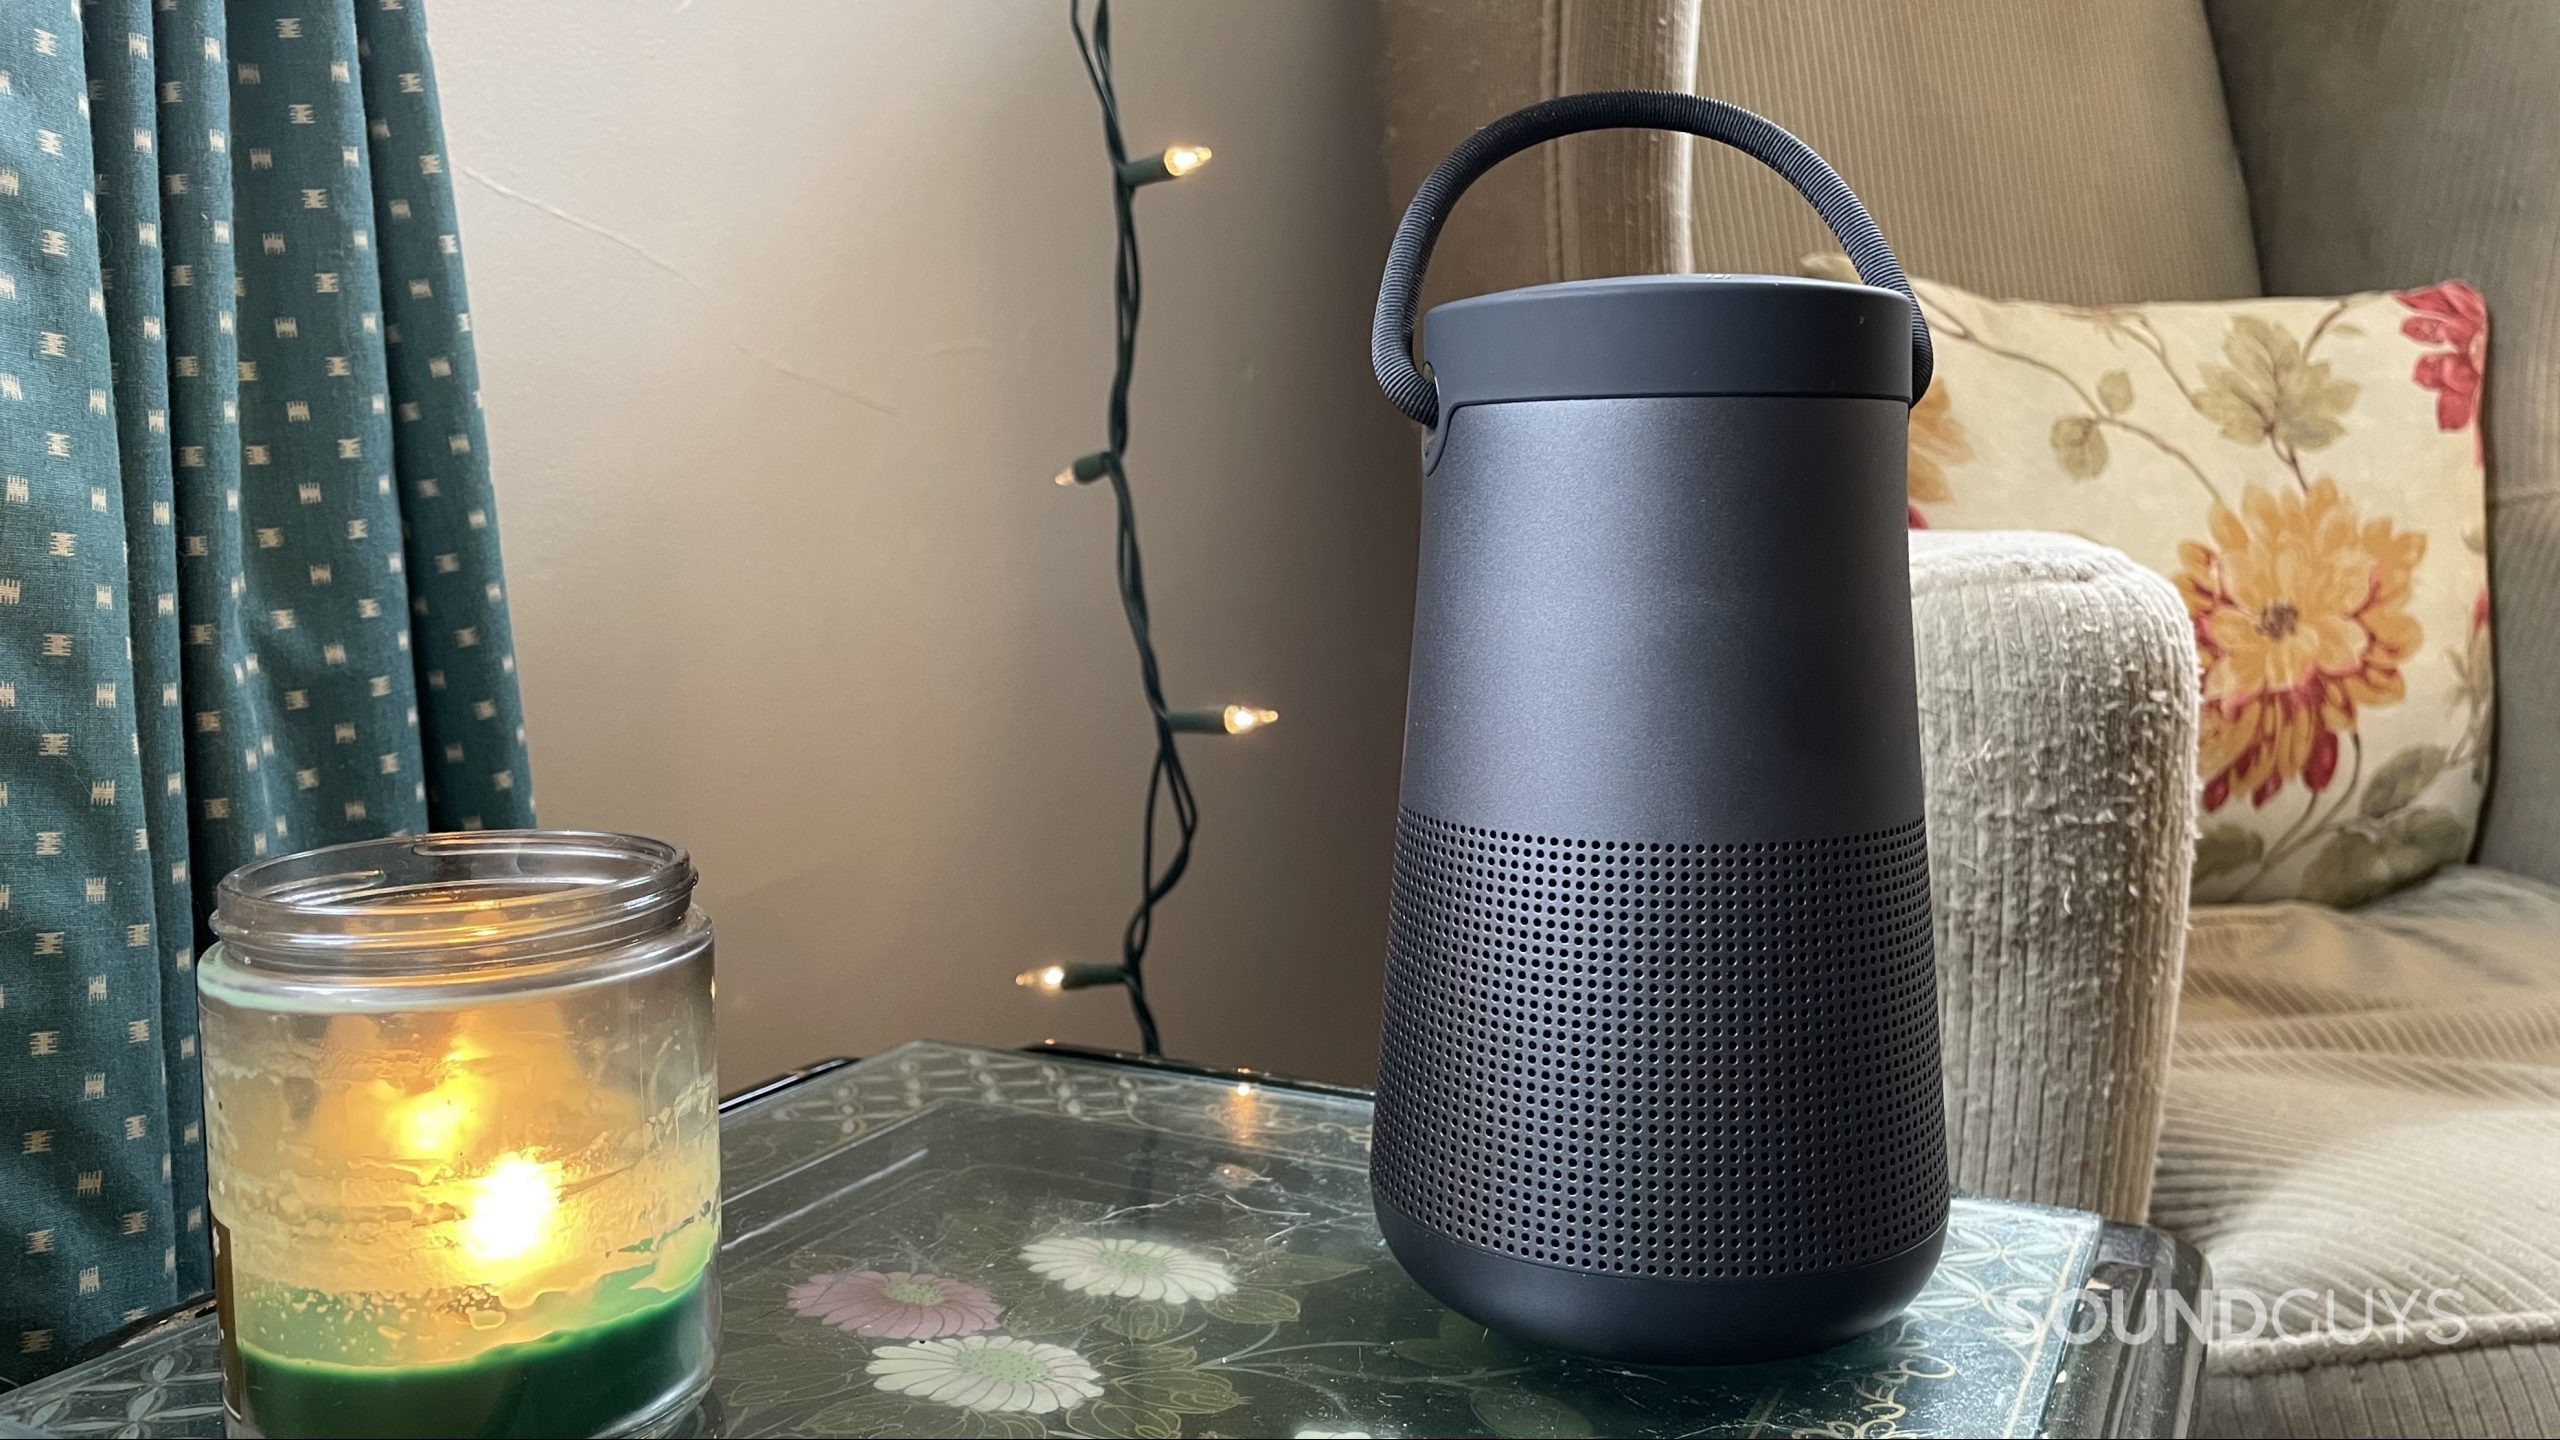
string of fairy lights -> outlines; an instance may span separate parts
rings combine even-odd
[[[1126,455],[1129,442],[1128,396],[1134,367],[1142,291],[1133,199],[1141,188],[1191,175],[1210,161],[1210,149],[1178,144],[1132,160],[1124,142],[1112,73],[1109,0],[1094,0],[1089,35],[1084,0],[1069,0],[1071,28],[1099,105],[1112,176],[1117,239],[1115,270],[1115,363],[1108,401],[1105,449],[1075,459],[1055,477],[1059,486],[1078,487],[1108,481],[1117,510],[1116,571],[1119,592],[1135,648],[1156,744],[1143,813],[1141,897],[1124,931],[1119,964],[1053,964],[1021,972],[1015,983],[1047,993],[1114,985],[1126,991],[1144,1054],[1162,1055],[1160,1037],[1146,988],[1144,965],[1157,908],[1188,870],[1199,821],[1198,807],[1175,737],[1185,734],[1242,735],[1278,720],[1277,711],[1243,704],[1176,710],[1168,706],[1154,645]],[[1159,817],[1169,808],[1173,821],[1173,845],[1159,864]]]

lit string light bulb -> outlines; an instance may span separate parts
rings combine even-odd
[[[1052,964],[1020,972],[1014,979],[1018,987],[1051,993],[1122,983],[1122,971],[1116,966],[1088,964]]]
[[[1168,712],[1165,719],[1169,728],[1180,733],[1216,733],[1239,735],[1275,723],[1279,718],[1279,711],[1235,703],[1216,709]]]
[[[1205,166],[1213,156],[1211,150],[1205,146],[1173,145],[1158,154],[1118,162],[1116,167],[1121,184],[1131,188],[1182,178]]]
[[[1106,453],[1096,453],[1080,457],[1057,474],[1055,481],[1061,487],[1088,484],[1103,477],[1111,469],[1112,457]]]

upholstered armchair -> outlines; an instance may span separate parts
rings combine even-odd
[[[2560,6],[2328,0],[2158,0],[2094,7],[1997,0],[1914,7],[1822,0],[1382,0],[1392,202],[1473,125],[1551,93],[1627,87],[1691,89],[1758,109],[1818,147],[1861,192],[1914,274],[1990,294],[2081,305],[2394,289],[2460,277],[2481,290],[2493,321],[2487,438],[2498,704],[2495,769],[2474,861],[2351,911],[2303,903],[2188,906],[2196,830],[2195,628],[2177,590],[2119,553],[2056,534],[1914,532],[1912,554],[1952,1149],[1960,1187],[2150,1220],[2201,1246],[2226,1289],[2460,1290],[2467,1327],[2458,1344],[2337,1325],[2214,1343],[2200,1429],[2207,1434],[2548,1433],[2560,1414],[2560,894],[2560,243]],[[1611,273],[1695,270],[1789,272],[1828,243],[1813,213],[1751,163],[1674,136],[1616,133],[1544,147],[1477,187],[1443,238],[1431,299]]]

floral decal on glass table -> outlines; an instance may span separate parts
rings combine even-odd
[[[1932,1344],[1940,1325],[2033,1322],[2059,1265],[2078,1253],[2067,1235],[2007,1237],[1960,1223],[1941,1284],[1842,1365],[1683,1375],[1606,1366],[1517,1346],[1412,1294],[1386,1313],[1409,1316],[1405,1334],[1342,1335],[1342,1321],[1375,1319],[1377,1294],[1375,1266],[1246,1243],[1201,1249],[1150,1237],[1163,1231],[1048,1233],[1022,1244],[1023,1222],[994,1212],[948,1216],[935,1243],[942,1255],[990,1284],[913,1271],[840,1271],[818,1274],[785,1292],[796,1330],[769,1308],[739,1321],[722,1373],[728,1433],[1166,1436],[1283,1433],[1297,1436],[1471,1433],[1539,1437],[1624,1433],[1643,1388],[1691,1393],[1678,1412],[1722,1396],[1736,1420],[1756,1412],[1765,1433],[1909,1435],[1915,1391],[1964,1386],[1961,1363]],[[2048,1337],[2025,1333],[2006,1358],[2031,1362]],[[792,1414],[788,1430],[768,1430],[757,1418],[768,1402]],[[1415,1391],[1440,1401],[1418,1414]]]
[[[817,1276],[790,1291],[791,1306],[800,1314],[820,1319],[858,1335],[912,1339],[977,1334],[994,1329],[1003,1310],[983,1290],[962,1282],[908,1272],[860,1272]]]
[[[1720,1371],[1661,1371],[1611,1365],[1516,1345],[1440,1308],[1406,1279],[1379,1241],[1366,1196],[1366,1103],[1055,1060],[914,1047],[777,1107],[766,1123],[807,1125],[806,1143],[837,1150],[739,1198],[728,1217],[732,1236],[750,1236],[789,1215],[790,1243],[724,1257],[728,1318],[718,1391],[723,1434],[1173,1436],[2033,1433],[2060,1348],[2052,1329],[2095,1236],[2088,1216],[1960,1201],[1941,1273],[1910,1311],[1867,1340],[1808,1362]]]

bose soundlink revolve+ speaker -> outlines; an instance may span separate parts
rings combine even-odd
[[[1929,385],[1930,343],[1915,300],[1878,228],[1842,180],[1801,141],[1752,113],[1690,95],[1620,91],[1564,97],[1515,113],[1470,137],[1426,180],[1397,229],[1377,307],[1372,356],[1386,395],[1425,429],[1423,524],[1371,1178],[1379,1221],[1399,1262],[1434,1297],[1495,1330],[1632,1364],[1740,1364],[1848,1341],[1901,1311],[1935,1268],[1949,1210],[1905,530],[1907,412]],[[1412,354],[1416,299],[1441,221],[1467,185],[1508,155],[1565,134],[1627,126],[1683,131],[1740,149],[1779,171],[1823,214],[1867,285],[1749,276],[1660,276],[1545,285],[1443,304],[1427,317],[1425,367]]]

